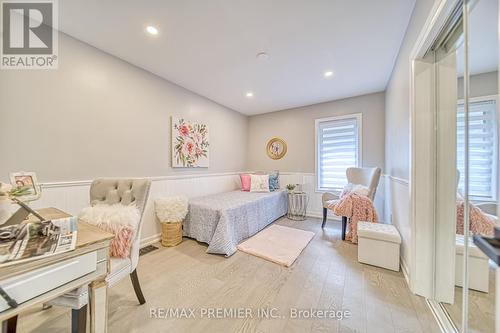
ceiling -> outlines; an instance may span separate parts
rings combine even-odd
[[[65,0],[59,2],[60,17],[59,24],[60,30],[76,38],[232,109],[248,115],[270,112],[384,90],[387,84],[411,15],[415,0],[251,0],[157,0],[139,1]],[[156,27],[159,32],[155,37],[145,32],[148,24]],[[269,59],[259,60],[255,55],[260,52],[267,52]],[[325,71],[333,71],[332,77],[324,78]],[[246,93],[252,91],[254,97],[246,98]]]
[[[469,44],[468,48],[469,62],[469,73],[473,75],[497,71],[498,65],[499,44],[497,36],[498,18],[498,4],[497,0],[481,0],[474,3],[469,16]],[[456,51],[457,75],[459,78],[463,77],[464,71],[464,57],[465,53],[463,40],[463,36],[458,40],[459,44]]]
[[[469,26],[469,53],[470,73],[475,74],[496,71],[498,66],[498,47],[499,47],[497,35],[498,31],[498,0],[480,0],[472,10],[470,15]],[[462,57],[463,53],[458,56]]]

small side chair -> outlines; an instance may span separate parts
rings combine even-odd
[[[381,169],[377,167],[373,168],[365,168],[351,167],[346,170],[346,175],[348,182],[354,184],[358,185],[362,185],[368,187],[369,191],[368,197],[372,200],[374,199],[379,182],[381,174]],[[329,203],[333,200],[339,200],[339,194],[330,192],[325,192],[322,196],[323,212],[323,216],[322,229],[325,226],[327,218],[328,211],[328,207]],[[345,240],[346,229],[348,220],[347,216],[342,216],[342,240]]]

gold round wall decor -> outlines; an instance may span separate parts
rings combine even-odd
[[[286,155],[287,151],[287,145],[285,141],[279,138],[274,137],[267,144],[266,150],[267,154],[271,159],[275,159],[275,160],[283,158]]]

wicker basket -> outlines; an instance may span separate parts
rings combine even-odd
[[[182,222],[161,222],[162,230],[161,244],[166,247],[171,247],[176,246],[182,242]]]

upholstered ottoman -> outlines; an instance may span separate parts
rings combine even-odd
[[[489,288],[489,262],[488,257],[482,253],[482,251],[474,245],[472,239],[469,242],[469,252],[468,250],[469,258],[468,262],[469,288],[475,290],[483,292],[488,292]],[[464,235],[456,235],[456,251],[455,274],[455,285],[459,286],[463,286],[463,271]]]
[[[364,263],[397,271],[399,271],[400,250],[401,238],[399,233],[393,225],[380,223],[362,222],[358,222],[358,261]]]

